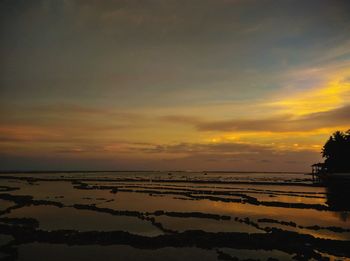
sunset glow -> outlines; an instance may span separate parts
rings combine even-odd
[[[332,6],[303,3],[296,5],[291,1],[272,2],[256,1],[202,1],[200,9],[175,1],[170,4],[138,4],[134,1],[126,2],[111,1],[103,4],[99,1],[31,1],[21,6],[4,1],[0,4],[2,12],[1,45],[2,54],[0,92],[0,135],[1,169],[91,169],[214,170],[308,171],[310,164],[319,161],[321,147],[334,130],[346,130],[350,128],[350,19],[348,6],[340,1]]]

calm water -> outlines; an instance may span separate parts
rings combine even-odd
[[[267,260],[272,257],[278,260],[315,259],[346,260],[350,255],[350,225],[349,210],[344,204],[344,192],[338,198],[337,193],[326,188],[313,184],[310,175],[296,173],[215,173],[193,172],[108,172],[104,173],[32,173],[0,174],[0,258],[10,257],[15,260],[64,260],[95,260],[99,258],[114,260],[117,255],[120,260],[191,260],[198,258],[205,260],[240,260],[248,259]]]

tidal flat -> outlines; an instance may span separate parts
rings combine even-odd
[[[98,259],[113,260],[117,256],[123,260],[192,260],[198,258],[205,260],[348,260],[350,256],[350,212],[344,203],[350,197],[344,198],[343,191],[338,198],[336,192],[321,185],[312,183],[311,176],[300,173],[265,173],[179,172],[102,172],[68,173],[0,173],[0,260],[94,260]]]

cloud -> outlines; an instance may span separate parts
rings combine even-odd
[[[343,127],[350,127],[350,105],[328,111],[309,114],[296,118],[291,115],[279,115],[281,116],[262,119],[251,119],[215,121],[201,120],[195,117],[177,116],[170,116],[162,117],[163,120],[167,120],[176,123],[190,124],[200,131],[221,131],[225,132],[234,131],[275,132],[311,131],[323,128],[336,128],[340,126]]]
[[[109,108],[98,106],[90,106],[78,104],[62,103],[56,103],[52,104],[48,104],[36,105],[24,108],[27,112],[32,113],[35,115],[45,114],[47,115],[54,116],[63,115],[73,117],[96,117],[94,116],[103,117],[109,117],[120,120],[126,120],[124,119],[132,120],[144,118],[146,116],[135,113],[128,112],[118,109]]]
[[[72,147],[69,149],[63,148],[54,152],[30,153],[23,151],[14,153],[12,152],[2,152],[0,159],[1,169],[46,170],[70,170],[74,169],[127,170],[222,170],[230,171],[231,170],[254,171],[308,171],[311,164],[318,161],[321,153],[305,150],[297,152],[288,150],[279,151],[271,146],[263,146],[255,144],[231,143],[182,143],[169,145],[165,144],[140,144],[124,143],[124,151],[114,151],[114,153],[106,154],[102,147],[94,147],[87,144],[86,147]]]
[[[291,116],[281,116],[276,118],[261,119],[247,120],[232,120],[222,121],[204,122],[196,124],[196,128],[200,131],[268,131],[281,129],[281,126],[283,126],[283,120]]]
[[[292,114],[298,116],[335,109],[349,104],[350,92],[350,84],[349,80],[350,70],[350,61],[348,61],[332,63],[325,65],[312,66],[307,68],[300,68],[294,71],[292,70],[286,74],[286,78],[282,88],[276,92],[272,100],[267,102],[266,105],[279,110],[279,111]]]
[[[242,170],[249,171],[253,170],[262,171],[286,171],[307,171],[311,164],[320,160],[320,153],[315,151],[307,150],[298,151],[286,150],[281,151],[272,146],[264,146],[256,144],[224,142],[222,143],[182,143],[170,145],[150,145],[143,152],[154,154],[153,159],[166,159],[164,155],[169,154],[173,156],[160,163],[156,165],[166,169],[212,170]]]
[[[258,154],[265,151],[271,150],[273,148],[267,146],[259,145],[244,143],[197,143],[177,143],[179,144],[161,145],[154,145],[150,144],[143,148],[139,148],[137,149],[147,153],[159,153],[182,154],[211,154],[215,153],[224,154],[237,155]]]
[[[36,1],[0,1],[0,48],[2,54],[0,88],[0,145],[2,151],[10,151],[15,154],[60,156],[111,157],[111,165],[158,166],[191,166],[190,158],[197,163],[196,167],[214,166],[215,162],[228,162],[225,168],[239,167],[240,162],[251,162],[259,154],[263,160],[269,160],[280,145],[297,143],[302,147],[321,144],[325,136],[306,136],[295,138],[288,134],[277,135],[276,132],[311,131],[326,127],[347,126],[349,93],[346,85],[349,81],[349,25],[349,4],[342,0],[332,3],[310,0],[297,4],[293,1],[227,0],[144,0],[73,0],[69,1],[40,0]],[[222,136],[231,134],[226,132],[250,132],[249,136],[237,138],[248,143],[234,143],[206,144],[211,138],[212,132],[221,132]],[[253,145],[258,143],[265,144],[276,143],[276,148]],[[269,163],[256,160],[272,169],[276,161]],[[134,159],[123,164],[124,155]],[[170,158],[176,161],[164,163],[160,160]],[[261,138],[263,131],[273,132]],[[291,156],[290,161],[300,162]],[[148,157],[142,160],[136,160],[137,157]],[[170,115],[158,119],[158,115]],[[137,145],[133,141],[144,142]]]

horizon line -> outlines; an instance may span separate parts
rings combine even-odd
[[[199,173],[279,173],[302,174],[306,174],[310,172],[302,171],[250,171],[228,170],[197,170],[199,171],[191,170],[0,170],[0,174],[13,173],[17,174],[20,173],[84,173],[82,172],[91,173],[104,173],[127,172],[179,172],[192,173],[190,172]]]

